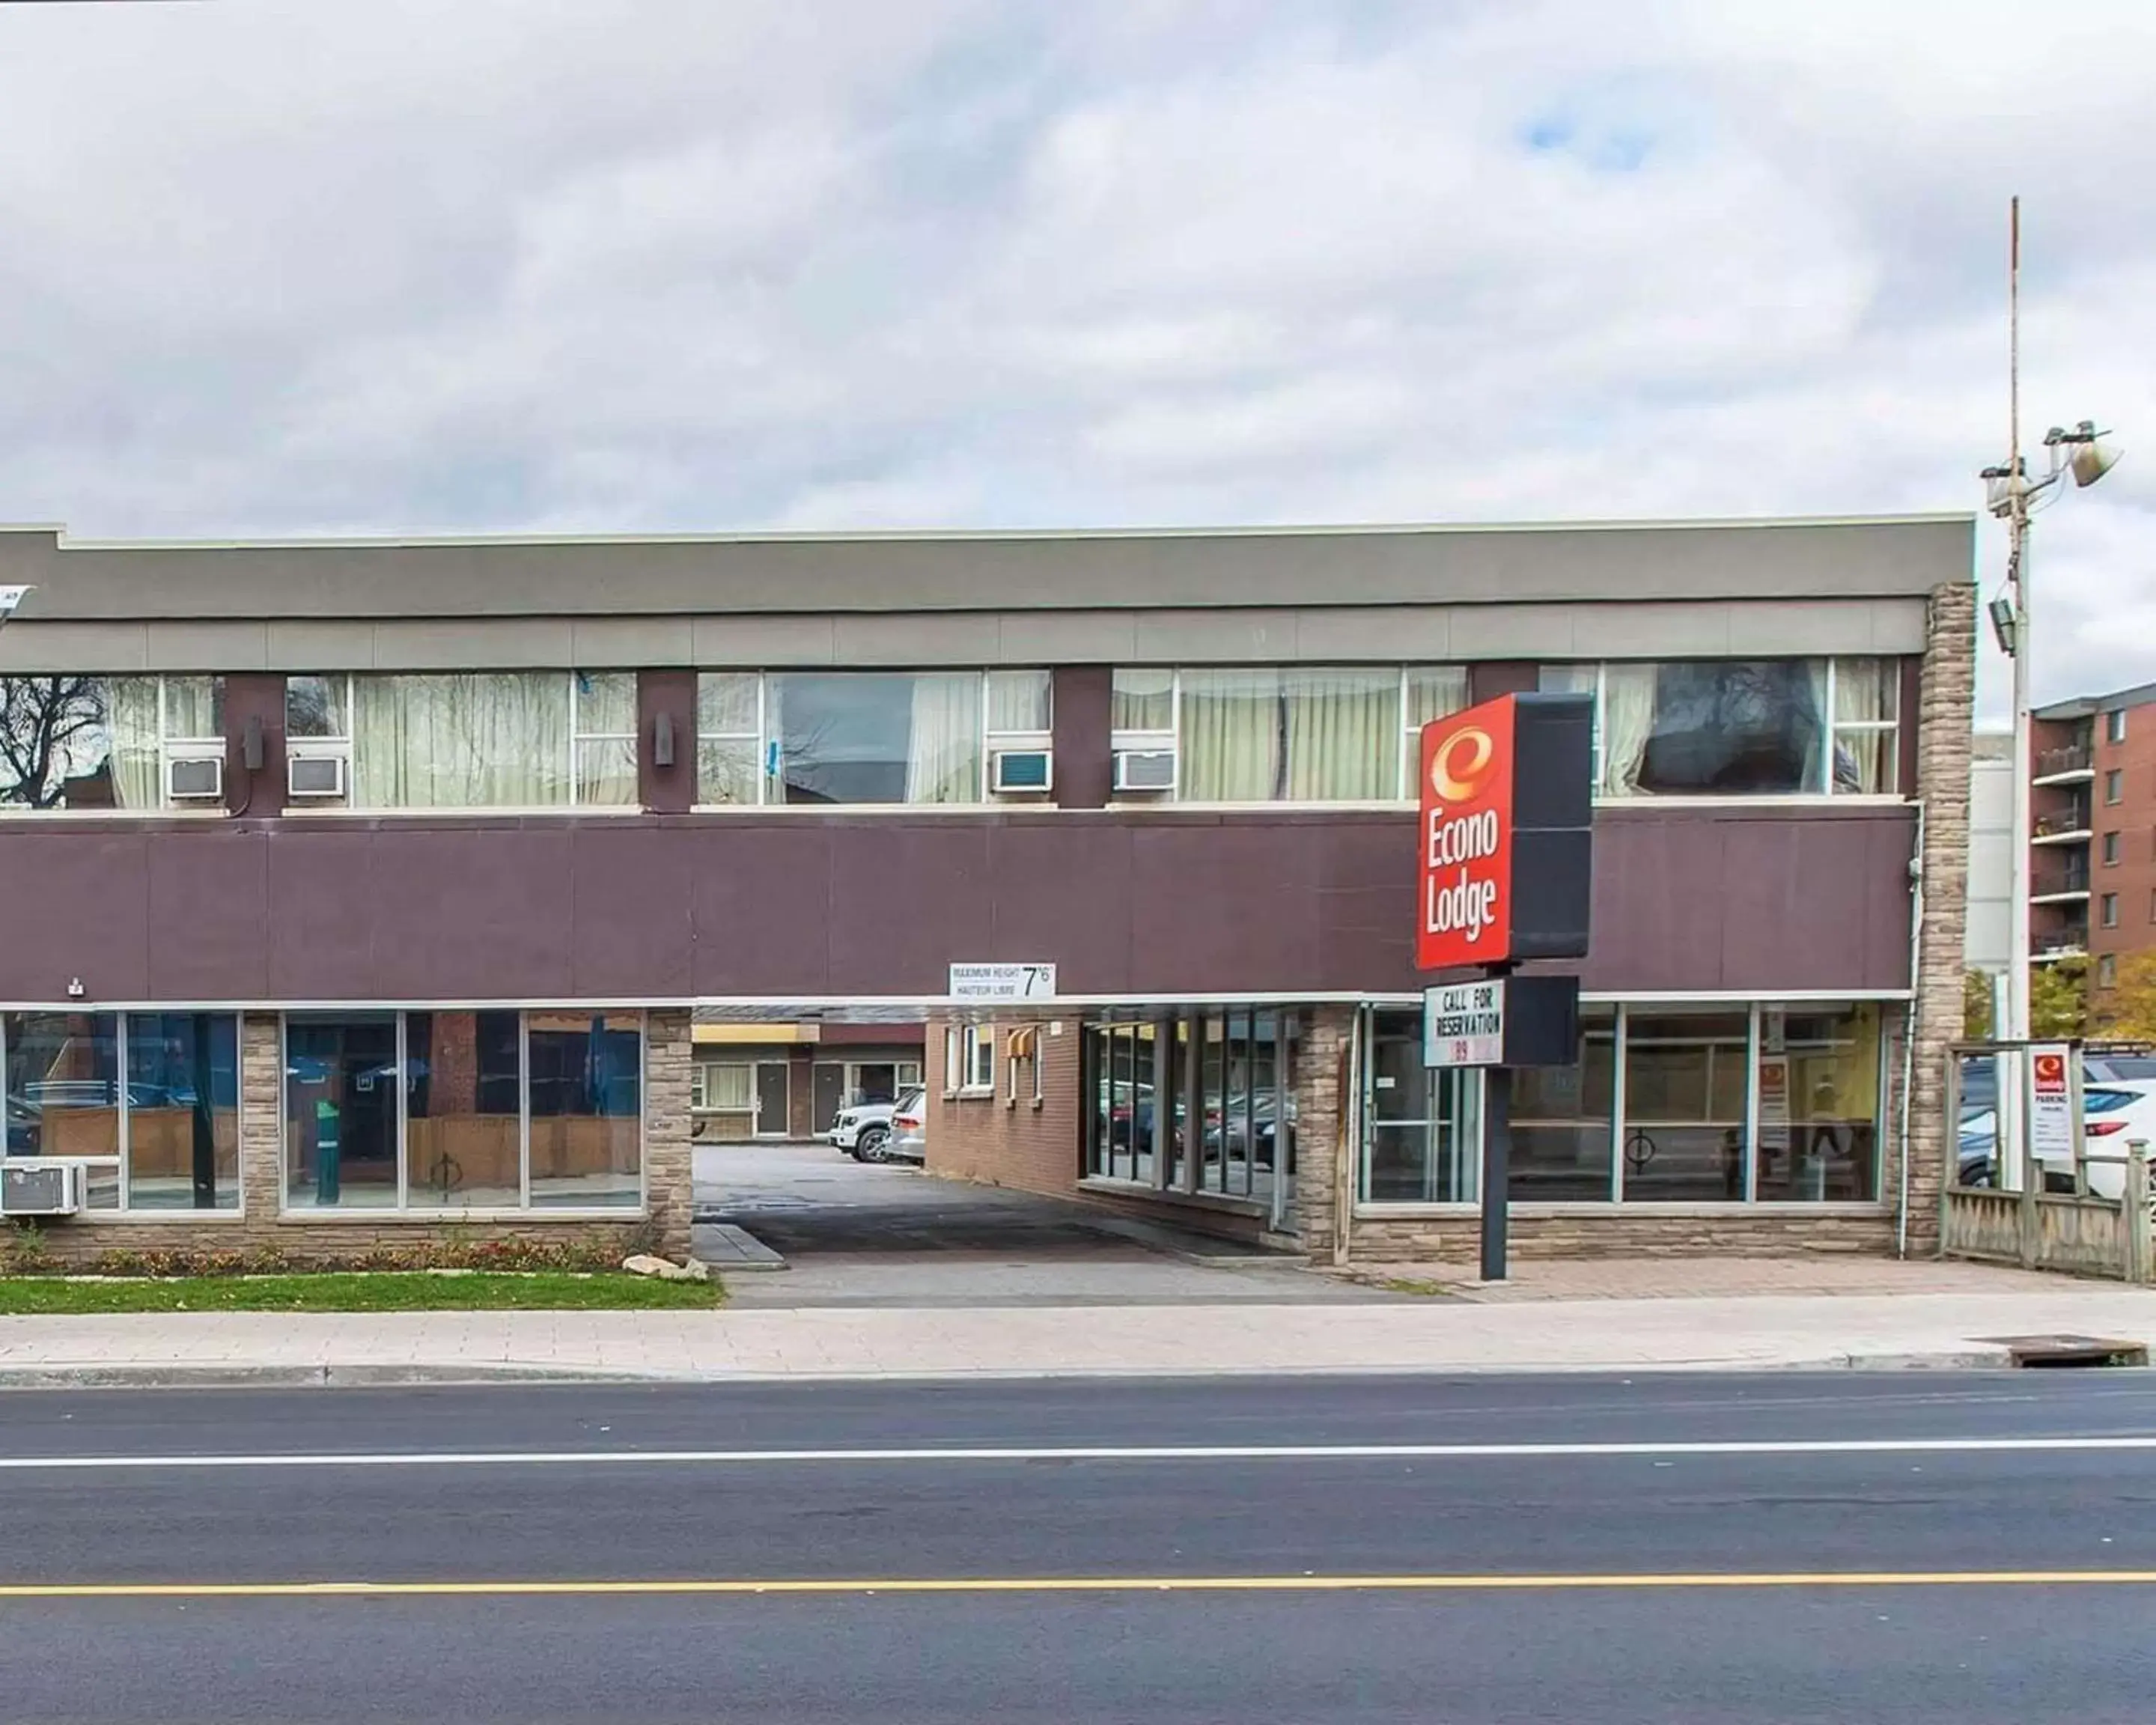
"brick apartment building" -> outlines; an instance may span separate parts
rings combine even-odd
[[[2087,958],[2092,1005],[2100,1014],[2123,957],[2156,945],[2156,683],[2049,705],[2034,711],[2031,739],[2031,942],[2034,963]]]
[[[793,1133],[841,1094],[927,1068],[931,1171],[1061,1192],[1358,1258],[1428,1255],[1472,1233],[1480,1143],[1477,1081],[1423,1070],[1412,945],[1413,739],[1422,721],[1507,690],[1589,691],[1599,711],[1594,928],[1578,1063],[1522,1079],[1513,1107],[1521,1250],[1879,1249],[1925,1239],[1937,1207],[1943,1050],[1959,1026],[1974,635],[1971,520],[1964,517],[1586,526],[198,545],[79,544],[49,529],[0,531],[0,580],[34,588],[0,642],[0,1035],[9,1159],[78,1169],[85,1211],[49,1231],[60,1250],[177,1241],[345,1249],[446,1225],[540,1235],[644,1228],[685,1246],[695,1139]],[[1055,964],[1054,999],[993,1012],[958,1007],[948,968],[973,961]]]

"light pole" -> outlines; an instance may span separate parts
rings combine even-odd
[[[2019,389],[2020,201],[2017,195],[2010,204],[2009,340],[2010,352],[2010,446],[2007,463],[1983,470],[1989,509],[2009,526],[2009,552],[2005,592],[1989,607],[1995,635],[2011,661],[2015,764],[2013,778],[2007,1020],[1999,1040],[2024,1043],[2030,1037],[2032,786],[2033,754],[2031,596],[2029,578],[2030,520],[2035,501],[2070,473],[2078,488],[2094,485],[2118,460],[2092,421],[2084,420],[2072,431],[2055,425],[2044,436],[2049,471],[2032,481],[2021,454]],[[2020,1086],[2000,1086],[1998,1140],[2006,1184],[2018,1190],[2023,1171]]]

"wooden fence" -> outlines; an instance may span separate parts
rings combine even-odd
[[[1942,1194],[1940,1255],[2111,1278],[2145,1285],[2156,1278],[2156,1252],[2153,1252],[2149,1172],[2145,1146],[2132,1146],[2125,1164],[2123,1196],[2115,1200],[2089,1193],[2017,1192],[1949,1185]]]

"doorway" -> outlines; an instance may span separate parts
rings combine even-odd
[[[790,1094],[788,1062],[783,1061],[758,1061],[755,1070],[755,1106],[754,1132],[757,1137],[783,1138],[788,1135]]]

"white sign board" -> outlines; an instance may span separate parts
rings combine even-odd
[[[1424,998],[1424,1064],[1431,1068],[1492,1066],[1502,1064],[1505,984],[1502,981],[1486,981],[1427,988]]]
[[[2076,1153],[2072,1129],[2072,1107],[2070,1084],[2071,1050],[2066,1044],[2040,1044],[2029,1046],[2031,1104],[2030,1139],[2034,1153],[2041,1159],[2071,1161]]]
[[[1052,963],[952,963],[949,968],[948,996],[954,1000],[983,1001],[1013,1001],[1050,999],[1056,997],[1056,966]]]
[[[0,617],[3,617],[13,612],[33,588],[28,585],[0,585]]]

